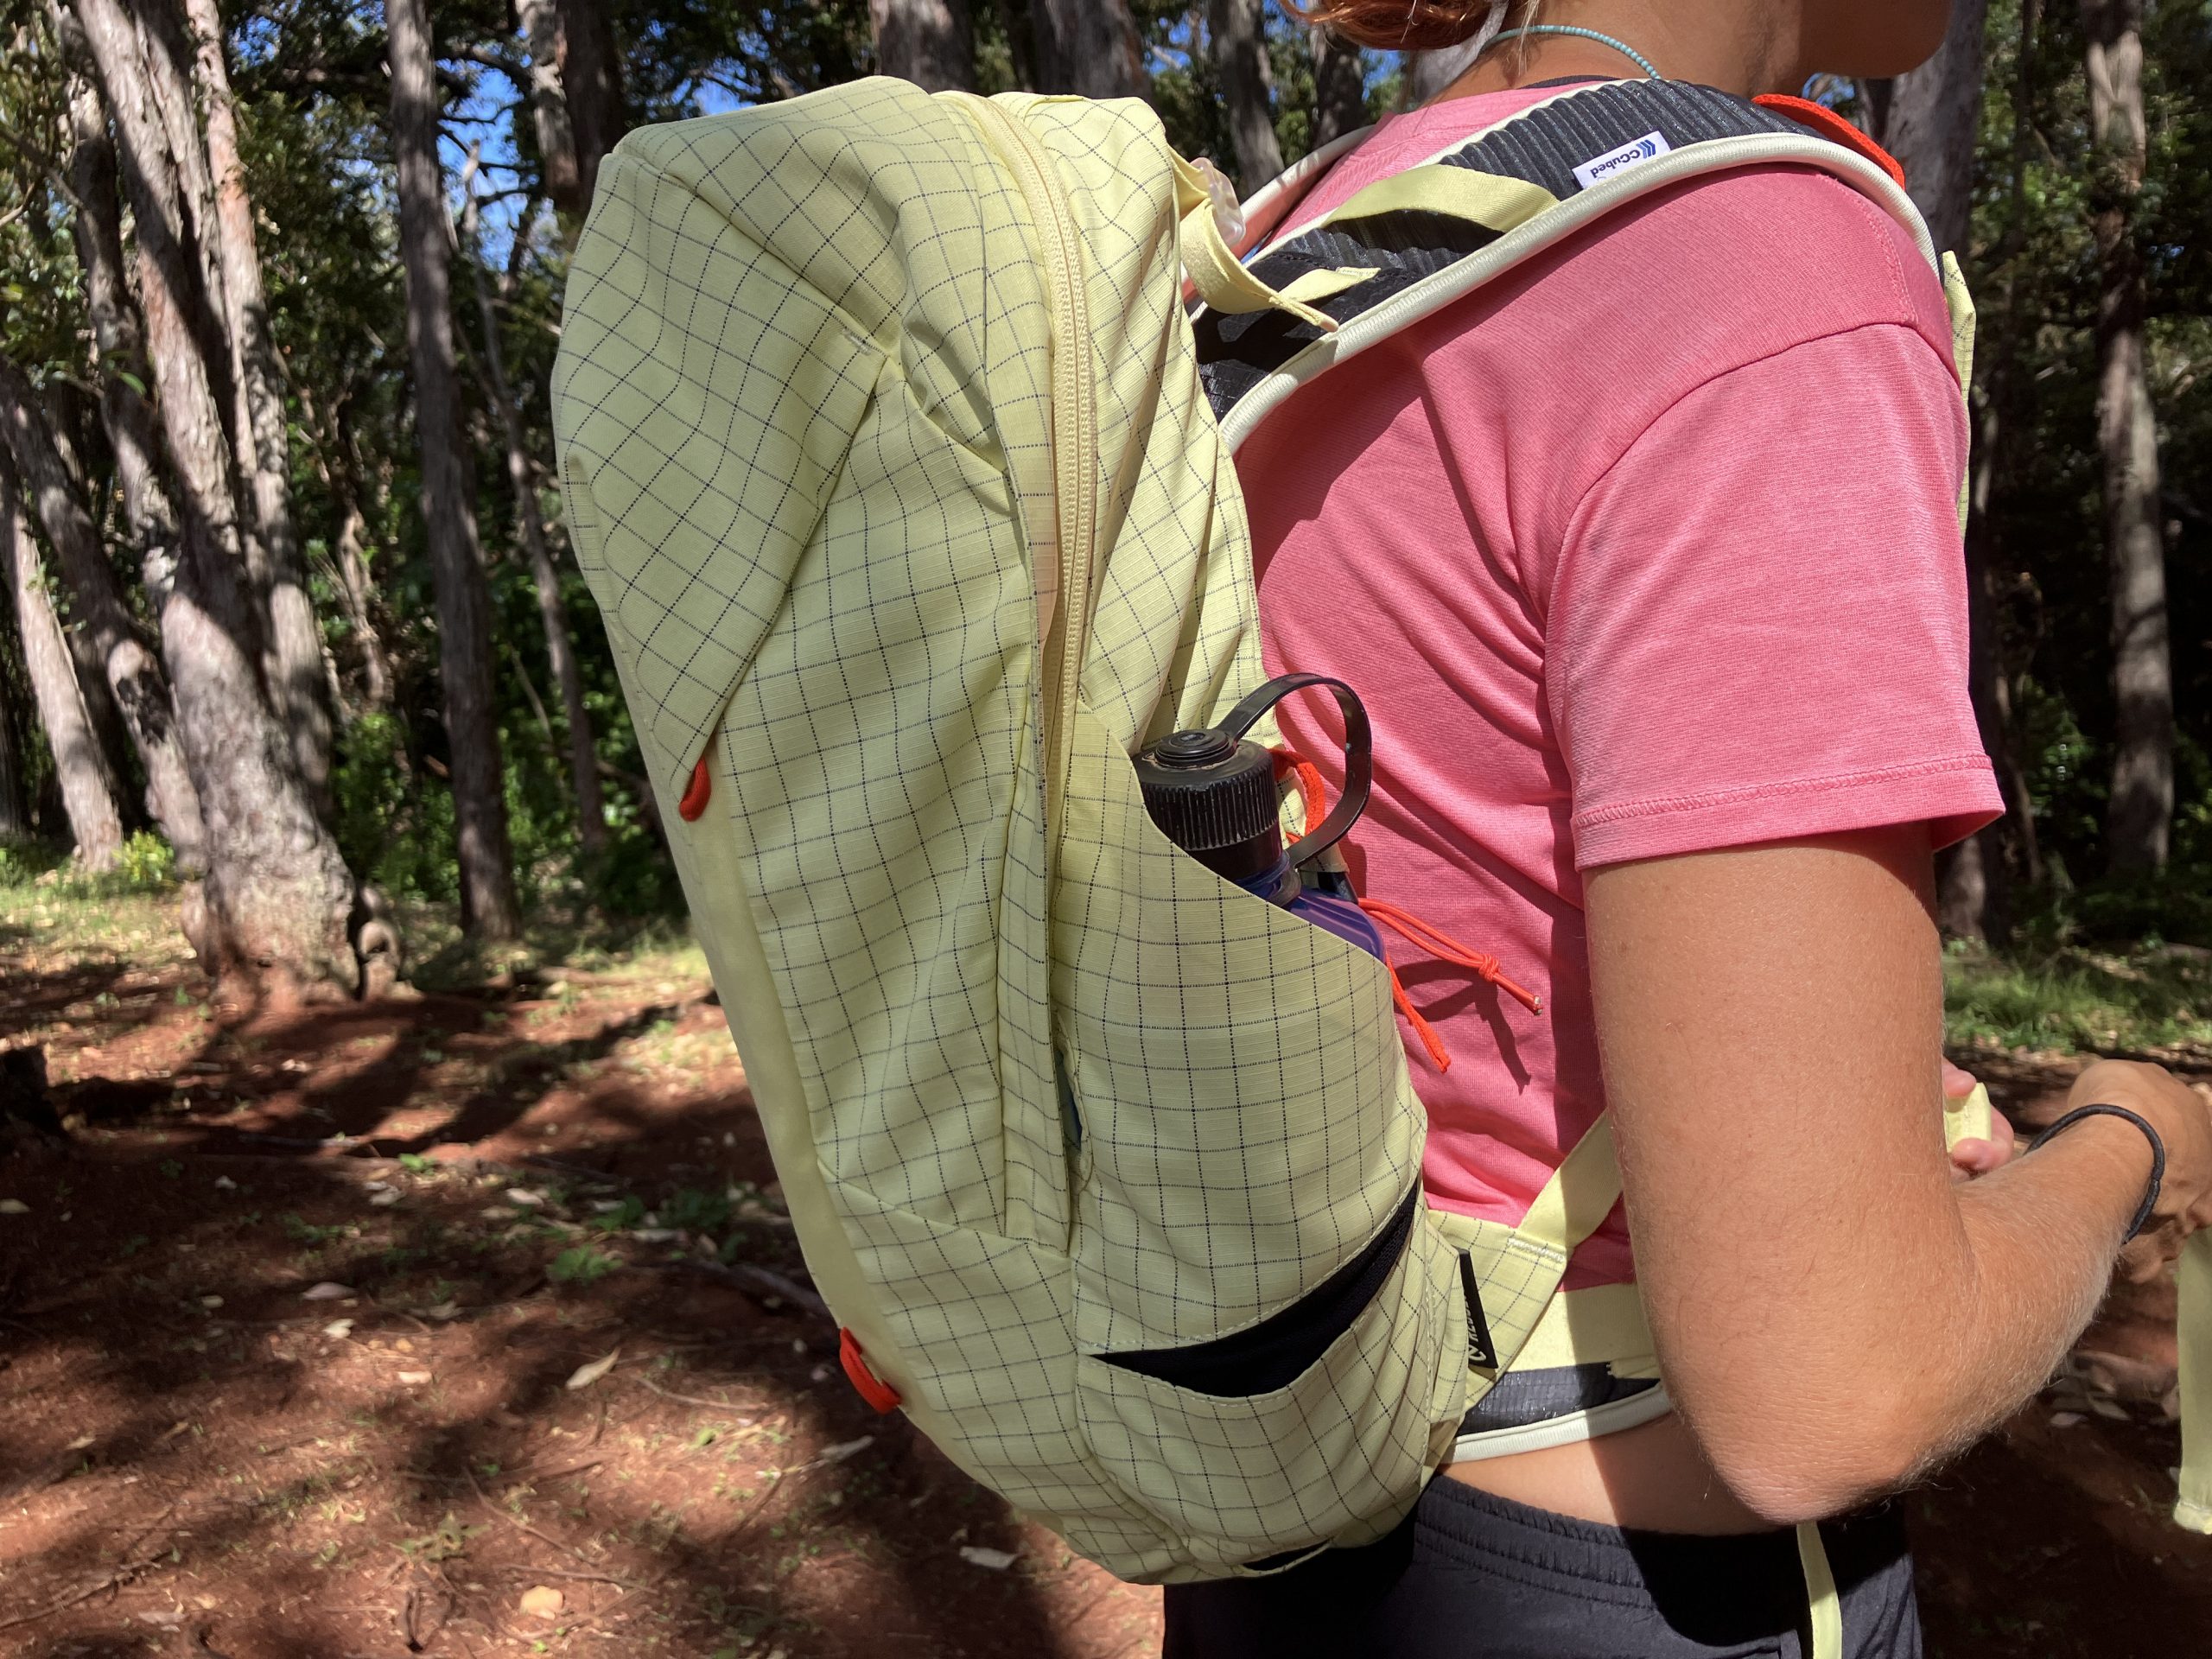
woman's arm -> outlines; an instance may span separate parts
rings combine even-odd
[[[2084,1121],[2035,1153],[1970,1184],[1950,1181],[1939,1114],[1942,992],[1926,830],[1916,824],[1609,867],[1589,874],[1586,904],[1597,1021],[1644,1301],[1671,1393],[1719,1475],[1746,1505],[1778,1525],[1828,1514],[1903,1481],[1997,1422],[2046,1378],[2101,1299],[2152,1167],[2148,1141],[2133,1125],[2107,1116]],[[2133,1248],[2134,1264],[2152,1267],[2183,1232],[2212,1218],[2212,1135],[2198,1098],[2158,1068],[2102,1063],[2082,1074],[2074,1097],[2128,1106],[2158,1128],[2168,1156],[2158,1233]]]

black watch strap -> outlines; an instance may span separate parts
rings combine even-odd
[[[2028,1148],[2031,1152],[2066,1128],[2087,1118],[2101,1116],[2117,1117],[2133,1124],[2148,1141],[2154,1161],[2146,1190],[2123,1242],[2137,1237],[2151,1220],[2160,1192],[2167,1160],[2162,1138],[2145,1119],[2131,1109],[2107,1103],[2094,1103],[2070,1109],[2037,1135]]]

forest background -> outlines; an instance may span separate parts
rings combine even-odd
[[[1248,188],[1329,137],[1426,97],[1457,72],[1461,54],[1357,52],[1261,0],[772,0],[742,8],[702,0],[461,0],[427,14],[422,0],[6,0],[0,11],[0,859],[22,880],[71,855],[67,880],[181,886],[182,924],[209,970],[289,995],[353,996],[394,976],[410,931],[495,951],[532,924],[627,927],[681,909],[606,641],[566,543],[546,406],[565,266],[601,156],[630,126],[788,97],[879,70],[943,86],[1147,97],[1185,153],[1213,155]],[[1961,0],[1944,52],[1900,81],[1808,87],[1897,151],[1941,240],[1958,248],[1982,305],[1971,486],[1976,702],[2012,811],[1944,866],[1943,918],[1949,932],[2045,965],[2067,950],[2212,943],[2212,8],[2183,0]]]

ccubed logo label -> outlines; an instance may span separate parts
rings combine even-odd
[[[1573,168],[1574,175],[1583,188],[1589,188],[1618,173],[1669,152],[1671,147],[1661,133],[1654,131],[1605,154],[1590,159]]]

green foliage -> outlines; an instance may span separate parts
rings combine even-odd
[[[727,1224],[731,1216],[731,1203],[723,1192],[686,1188],[679,1191],[658,1207],[663,1225],[683,1230],[703,1233],[716,1233]]]
[[[119,852],[113,878],[122,892],[150,893],[164,891],[175,883],[175,855],[168,842],[152,830],[140,830],[127,837]]]
[[[554,1283],[587,1287],[621,1267],[620,1258],[594,1246],[582,1243],[557,1252],[547,1267],[548,1276]]]
[[[2020,0],[1994,0],[1988,16],[1988,61],[1968,270],[1982,309],[1976,393],[1999,424],[1986,542],[1995,581],[1999,643],[2015,708],[2011,738],[2026,778],[2047,886],[2021,894],[2021,909],[2097,926],[2143,912],[2139,894],[2100,898],[2113,708],[2094,349],[2100,267],[2090,226],[2093,177],[2080,20],[2074,8],[2044,6],[2022,106]],[[2212,862],[2212,774],[2202,763],[2212,734],[2212,508],[2199,481],[2212,474],[2212,17],[2201,6],[2148,8],[2144,72],[2151,162],[2132,226],[2150,283],[2151,385],[2160,423],[2179,743],[2176,871],[2165,892],[2184,906]],[[2015,115],[2026,119],[2016,185]]]
[[[1946,957],[1947,1039],[1955,1046],[1991,1046],[2096,1052],[2212,1045],[2212,953],[2197,947],[2160,946],[2112,955],[2069,947],[2006,957],[1964,944],[1952,946]]]

